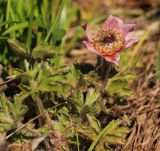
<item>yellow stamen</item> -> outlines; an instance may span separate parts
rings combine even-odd
[[[93,45],[98,52],[105,56],[107,55],[110,56],[114,54],[119,51],[120,51],[120,49],[124,46],[125,42],[125,41],[124,37],[123,37],[121,32],[116,29],[109,29],[105,30],[99,30],[98,33],[93,36],[93,41],[94,39]]]

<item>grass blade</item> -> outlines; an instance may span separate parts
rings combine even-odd
[[[11,2],[11,0],[8,0],[7,4],[6,17],[6,21],[10,20],[9,19],[9,14]],[[8,24],[6,24],[6,28],[8,28]]]
[[[20,30],[28,27],[28,22],[24,22],[22,23],[16,24],[7,29],[2,35],[5,35],[13,32],[17,30]]]
[[[31,44],[32,34],[32,27],[33,19],[34,5],[34,1],[32,0],[31,3],[31,9],[29,21],[28,28],[27,38],[27,42],[26,43],[28,48],[30,48]]]
[[[51,35],[54,28],[58,20],[58,18],[59,18],[63,8],[63,3],[62,3],[58,13],[49,31],[44,41],[45,44],[48,40],[50,36]]]

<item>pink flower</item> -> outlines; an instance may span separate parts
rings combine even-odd
[[[126,48],[130,47],[131,46],[136,42],[137,42],[137,39],[132,39],[131,37],[135,28],[135,24],[124,24],[124,23],[120,18],[110,15],[106,20],[103,25],[102,28],[97,33],[92,35],[89,31],[87,25],[82,26],[83,28],[86,32],[89,42],[87,41],[83,41],[83,42],[87,49],[88,49],[93,52],[102,57],[107,61],[117,64],[120,59],[120,52],[121,52]]]

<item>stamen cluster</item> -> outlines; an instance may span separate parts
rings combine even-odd
[[[111,29],[109,28],[105,30],[99,30],[97,34],[93,35],[93,42],[94,40],[93,44],[94,48],[100,53],[105,56],[110,56],[114,54],[120,50],[124,45],[125,44],[125,40],[121,33],[117,30],[115,29]]]

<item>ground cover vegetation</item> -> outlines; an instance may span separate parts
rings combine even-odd
[[[159,82],[160,76],[160,44],[158,38],[160,34],[159,27],[159,12],[160,3],[155,0],[144,0],[144,2],[130,1],[122,1],[122,2],[106,0],[99,1],[81,0],[12,0],[0,0],[0,150],[4,150],[19,151],[23,150],[30,151],[49,150],[59,151],[63,150],[70,151],[108,151],[112,150],[119,151],[124,150],[143,151],[158,150],[160,147],[160,129],[159,124],[160,106],[159,102],[160,98],[160,86]]]

